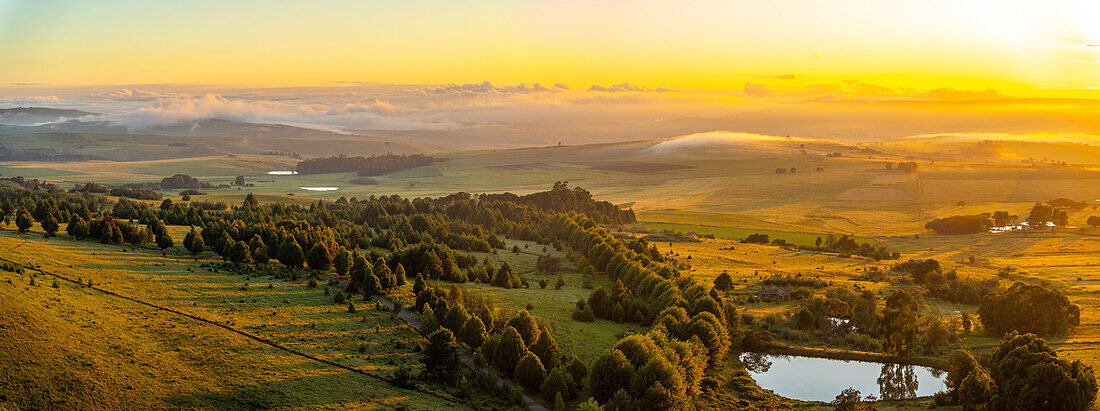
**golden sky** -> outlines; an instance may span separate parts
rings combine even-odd
[[[856,80],[892,88],[984,90],[988,88],[1019,97],[1091,97],[1100,76],[1100,4],[1090,1],[827,1],[823,0],[731,1],[570,0],[558,1],[231,1],[34,1],[0,0],[0,82],[5,86],[32,83],[53,86],[129,84],[199,84],[267,87],[320,86],[350,82],[421,84],[471,83],[488,80],[498,83],[564,83],[578,87],[626,82],[647,86],[692,89],[741,89],[746,81],[764,84],[771,90],[802,89],[815,84]]]

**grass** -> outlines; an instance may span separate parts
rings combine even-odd
[[[21,275],[5,271],[0,272],[0,333],[5,355],[0,361],[0,392],[6,393],[1,403],[21,408],[37,408],[61,405],[77,408],[143,408],[178,407],[219,408],[319,407],[388,408],[401,405],[414,409],[453,408],[453,404],[298,357],[190,319],[158,311],[62,281],[56,289],[47,278],[29,272]],[[357,313],[348,313],[345,305],[334,305],[321,289],[267,277],[250,277],[202,269],[195,261],[155,252],[58,238],[46,240],[37,235],[19,236],[6,230],[0,234],[0,246],[6,257],[92,283],[102,288],[210,319],[272,340],[308,354],[388,377],[398,366],[419,366],[414,348],[420,337],[403,323],[359,300]],[[475,397],[469,404],[486,404],[487,399]],[[427,387],[445,393],[447,389]]]

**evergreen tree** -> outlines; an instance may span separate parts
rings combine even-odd
[[[406,274],[404,266],[400,263],[398,263],[395,268],[393,274],[394,272],[395,285],[399,287],[405,285],[407,280],[406,279]]]
[[[514,372],[516,381],[526,389],[537,393],[546,378],[546,373],[545,368],[537,356],[529,350],[517,364]]]
[[[511,377],[520,359],[526,354],[527,350],[523,340],[518,331],[514,327],[508,326],[504,331],[500,340],[500,344],[495,353],[493,364],[501,373],[507,377]]]
[[[304,254],[302,249],[293,236],[288,235],[284,239],[280,247],[279,260],[282,264],[292,268],[297,268],[301,267],[304,261]]]
[[[732,287],[733,282],[732,278],[728,272],[724,271],[714,280],[714,288],[720,291],[725,291]]]
[[[396,285],[391,271],[387,265],[385,259],[380,257],[375,261],[373,269],[374,273],[378,280],[380,288],[387,291],[392,289]]]
[[[527,310],[521,310],[518,314],[507,322],[507,326],[515,328],[523,339],[525,347],[530,347],[536,343],[539,337],[540,330],[536,320]]]
[[[440,329],[429,335],[429,341],[423,352],[423,357],[421,361],[424,365],[424,374],[428,380],[451,384],[456,380],[460,370],[459,350],[452,332],[446,329]]]
[[[175,244],[172,238],[166,231],[164,231],[156,235],[155,240],[157,246],[163,250],[171,247]]]
[[[555,340],[551,334],[550,330],[544,326],[541,331],[537,340],[530,350],[537,355],[544,366],[549,369],[557,368],[559,362],[558,357],[558,347]]]
[[[445,317],[444,326],[455,332],[458,333],[468,320],[469,316],[462,304],[456,302],[447,312]]]
[[[241,264],[250,262],[251,258],[251,252],[248,244],[242,241],[237,241],[228,247],[226,258],[235,264]]]
[[[340,246],[333,260],[333,267],[337,275],[347,275],[350,267],[352,263],[350,254],[345,247]]]
[[[576,384],[571,374],[563,367],[556,367],[550,371],[539,389],[545,399],[549,400],[553,398],[570,399],[576,394]]]
[[[634,368],[622,352],[616,349],[612,349],[605,352],[593,365],[589,382],[591,393],[599,402],[607,402],[615,392],[624,389],[629,389],[631,379],[634,373]]]
[[[474,316],[469,318],[463,326],[460,333],[463,342],[468,345],[471,349],[476,350],[481,347],[487,337],[487,333],[484,325],[480,318]]]
[[[435,316],[434,312],[428,304],[425,304],[422,309],[420,316],[421,324],[421,332],[429,335],[439,329],[439,324]]]
[[[308,264],[310,269],[318,271],[326,270],[332,267],[332,257],[329,251],[323,242],[317,242],[310,250],[307,259]]]
[[[41,222],[41,225],[46,235],[50,237],[54,237],[59,229],[59,224],[58,220],[54,217],[53,213],[47,213]]]
[[[15,221],[18,229],[18,233],[24,234],[32,227],[33,223],[33,218],[29,212],[24,208],[17,215]]]
[[[79,216],[74,214],[70,218],[69,224],[67,225],[66,230],[71,237],[80,239],[84,238],[87,234],[87,223],[84,219]]]
[[[1021,335],[1014,332],[1007,334],[990,358],[990,373],[995,387],[990,401],[991,409],[1064,410],[1088,410],[1097,395],[1097,381],[1092,368],[1078,360],[1071,362],[1058,358],[1058,354],[1039,337],[1033,334]],[[965,379],[960,389],[967,385]]]
[[[268,248],[259,234],[255,234],[248,244],[250,249],[253,262],[260,264],[264,264],[268,262],[269,258],[268,252]]]
[[[368,276],[373,277],[373,272],[368,263],[365,257],[356,250],[352,258],[352,264],[349,270],[349,274],[351,278],[351,283],[360,286],[362,285]],[[377,279],[375,279],[375,283],[377,283]]]
[[[192,253],[197,255],[202,252],[205,247],[204,241],[202,235],[195,237],[189,249]]]

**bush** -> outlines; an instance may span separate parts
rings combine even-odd
[[[1041,337],[1064,335],[1080,323],[1080,308],[1072,304],[1062,293],[1039,286],[1018,282],[1002,293],[991,293],[983,297],[979,309],[980,320],[986,332],[998,335],[1012,331],[1036,334]]]
[[[540,360],[534,353],[528,351],[524,357],[517,364],[514,372],[516,380],[525,388],[533,392],[538,392],[546,377],[545,369]]]

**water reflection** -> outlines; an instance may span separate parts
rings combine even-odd
[[[752,373],[764,373],[768,372],[772,364],[768,359],[769,355],[761,353],[745,353],[741,358],[741,360],[748,371]]]
[[[887,364],[882,366],[880,374],[877,380],[881,399],[886,400],[894,400],[911,398],[916,397],[916,393],[919,386],[919,382],[915,375],[913,366],[897,364]]]
[[[777,356],[755,353],[744,353],[741,358],[751,376],[762,388],[771,390],[782,396],[801,400],[830,402],[835,399],[838,393],[851,386],[865,395],[885,399],[911,398],[918,396],[928,396],[946,389],[942,372],[928,367],[793,356]]]

